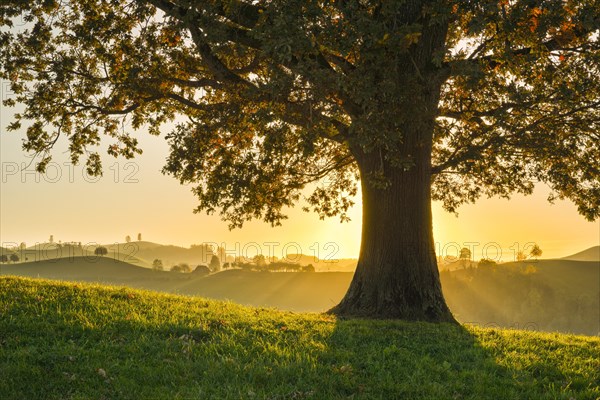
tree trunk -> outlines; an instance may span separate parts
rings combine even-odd
[[[431,206],[431,156],[435,121],[444,75],[431,61],[436,52],[442,50],[446,41],[447,23],[430,23],[428,17],[421,17],[426,1],[412,0],[403,3],[403,14],[408,21],[421,20],[423,27],[418,43],[409,50],[409,54],[396,57],[398,66],[385,73],[397,73],[397,96],[375,96],[384,119],[372,123],[373,133],[350,145],[360,171],[363,209],[361,247],[357,268],[348,291],[340,303],[330,311],[336,314],[347,316],[361,316],[373,318],[393,318],[439,322],[455,322],[443,297],[434,248]],[[388,186],[384,188],[373,175],[385,177]],[[389,135],[383,135],[375,129],[390,129]]]
[[[361,176],[363,212],[361,248],[357,268],[349,289],[341,303],[331,310],[335,314],[345,316],[361,316],[373,318],[393,318],[439,322],[456,322],[446,304],[442,293],[434,248],[430,192],[431,170],[431,141],[416,134],[406,136],[402,143],[416,164],[407,170],[391,167],[386,163],[384,172],[391,185],[385,189],[374,187],[368,179],[373,170],[381,169],[383,161],[381,155],[375,151],[357,158]]]

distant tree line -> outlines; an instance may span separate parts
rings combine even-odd
[[[277,261],[269,263],[255,262],[243,262],[240,261],[232,263],[226,263],[223,268],[236,268],[248,271],[269,272],[315,272],[315,267],[311,264],[304,266],[294,263],[282,261]]]
[[[208,265],[201,264],[194,268],[187,263],[183,262],[175,264],[168,268],[166,267],[161,259],[155,259],[152,264],[152,269],[156,271],[163,271],[167,270],[172,272],[181,273],[186,273],[207,274],[219,271],[225,269],[240,269],[248,271],[271,272],[315,272],[315,267],[311,264],[304,266],[296,263],[284,261],[273,261],[269,263],[263,255],[254,256],[251,261],[243,257],[237,257],[231,262],[221,262],[221,260],[217,255],[213,254]],[[201,246],[194,246],[198,248]]]
[[[14,262],[18,262],[20,259],[18,255],[14,253],[13,253],[9,255],[5,254],[2,254],[0,257],[0,261],[1,263]]]

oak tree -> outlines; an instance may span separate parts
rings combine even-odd
[[[334,0],[77,0],[3,0],[0,10],[0,78],[9,80],[14,97],[4,101],[6,105],[21,103],[25,106],[8,128],[15,130],[27,123],[23,148],[40,156],[38,167],[42,171],[51,158],[50,148],[63,136],[68,142],[73,163],[85,159],[89,174],[101,174],[102,168],[96,148],[103,134],[114,139],[107,153],[130,158],[141,152],[134,132],[143,129],[156,136],[167,121],[177,125],[166,137],[172,150],[163,171],[193,185],[199,204],[197,211],[219,212],[235,228],[254,217],[278,226],[285,218],[285,209],[301,201],[306,189],[305,207],[324,217],[338,216],[344,221],[360,184],[362,196],[362,241],[357,269],[347,294],[334,311],[340,314],[441,321],[453,321],[442,294],[433,245],[431,200],[438,200],[452,213],[460,205],[483,196],[509,197],[512,193],[530,194],[537,181],[550,186],[554,197],[571,199],[586,218],[595,219],[600,215],[599,144],[600,95],[599,6],[597,0]],[[313,184],[326,178],[327,185]]]

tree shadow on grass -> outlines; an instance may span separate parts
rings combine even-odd
[[[597,399],[600,395],[600,360],[597,356],[600,343],[597,338],[544,334],[531,332],[473,328],[460,325],[391,321],[346,320],[338,322],[328,341],[328,351],[323,353],[319,363],[331,366],[332,371],[347,377],[333,380],[330,386],[332,393],[360,398],[448,399]]]

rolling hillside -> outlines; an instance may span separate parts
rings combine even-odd
[[[175,281],[180,281],[186,278],[180,274],[154,271],[107,257],[88,256],[90,257],[80,257],[64,258],[4,265],[0,266],[0,274],[63,280],[74,281],[94,282],[119,285],[127,285],[135,287],[144,287],[149,289],[166,290],[169,284]]]
[[[65,258],[76,258],[81,257],[96,258],[94,251],[98,245],[84,245],[80,246],[76,245],[49,243],[42,243],[22,249],[17,249],[7,250],[11,253],[16,253],[19,257],[21,263],[52,261]],[[142,267],[151,268],[151,263],[136,256],[133,252],[134,248],[125,246],[117,247],[110,247],[104,246],[109,250],[105,257],[135,265]]]
[[[391,321],[341,320],[323,314],[298,314],[241,306],[198,298],[181,297],[127,289],[16,278],[0,277],[0,392],[2,400],[43,399],[192,399],[420,399],[534,399],[538,400],[563,399],[591,400],[600,397],[599,339],[595,338],[514,330],[485,329],[468,326]]]
[[[441,273],[442,286],[450,308],[459,321],[503,327],[528,327],[537,330],[596,335],[600,334],[600,268],[598,263],[557,260],[540,260],[536,262],[502,264],[492,268],[470,268]],[[88,259],[76,258],[33,263],[5,264],[0,266],[0,274],[105,283],[189,295],[199,295],[215,299],[230,300],[240,304],[264,307],[276,307],[283,310],[321,312],[329,309],[340,301],[347,289],[353,274],[348,272],[297,273],[291,272],[254,272],[238,270],[227,270],[204,277],[196,275],[154,271],[104,257]]]
[[[105,257],[76,257],[72,258],[35,262],[0,265],[0,275],[6,275],[74,281],[95,282],[116,285],[124,285],[132,287],[189,295],[200,295],[216,299],[229,300],[242,304],[278,308],[294,311],[323,311],[329,309],[339,301],[345,292],[352,277],[352,273],[294,273],[290,272],[272,273],[253,272],[238,270],[227,270],[204,277],[191,274],[155,271]]]
[[[199,295],[215,299],[230,300],[240,304],[264,307],[275,307],[283,310],[320,312],[325,311],[337,304],[346,292],[353,274],[345,272],[300,273],[292,272],[254,272],[238,270],[226,270],[206,277],[199,280],[192,280],[177,287],[177,293],[193,295]]]
[[[507,263],[492,267],[484,267],[441,273],[442,284],[450,309],[460,321],[477,323],[484,326],[521,327],[528,326],[536,330],[568,332],[600,336],[600,263],[591,262],[560,260],[540,260],[536,261]]]
[[[212,256],[212,251],[208,247],[200,245],[187,248],[171,245],[164,245],[150,242],[140,241],[133,241],[129,243],[117,243],[104,245],[109,250],[109,254],[115,251],[126,256],[126,258],[121,258],[121,260],[132,263],[132,260],[138,259],[142,261],[143,266],[150,267],[154,259],[160,259],[166,267],[170,267],[176,264],[183,263],[188,263],[193,267],[203,264],[208,265]]]
[[[563,258],[563,260],[582,261],[591,261],[600,262],[600,246],[595,246],[580,252]]]
[[[528,261],[504,263],[499,265],[497,269],[501,271],[520,272],[524,272],[529,267],[536,280],[558,290],[564,290],[570,292],[588,293],[600,290],[600,264],[596,262],[584,261],[558,260],[528,260]],[[465,279],[470,275],[470,270],[458,269],[452,273],[456,276]]]

